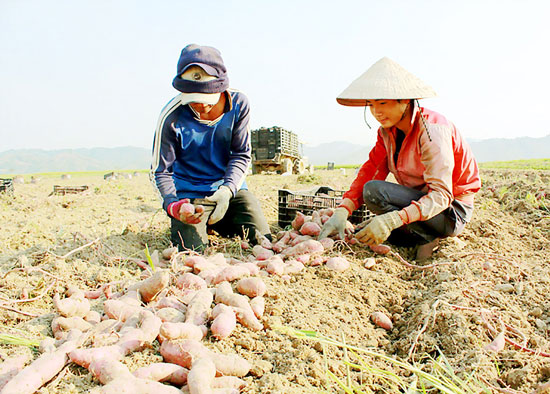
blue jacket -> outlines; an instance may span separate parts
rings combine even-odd
[[[157,126],[153,148],[152,174],[156,186],[163,200],[164,210],[172,202],[185,198],[200,198],[211,195],[222,185],[228,186],[234,196],[239,189],[246,189],[245,177],[251,158],[249,123],[249,99],[242,93],[231,89],[226,92],[229,99],[221,119],[212,125],[199,122],[189,105],[181,105],[179,96],[174,97],[162,110]]]

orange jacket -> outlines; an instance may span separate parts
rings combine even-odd
[[[420,118],[417,105],[415,105],[411,122],[412,130],[405,136],[396,164],[393,159],[395,148],[396,127],[386,129],[379,127],[377,141],[369,155],[369,159],[363,164],[349,190],[342,196],[351,200],[355,205],[355,210],[363,204],[363,187],[369,180],[385,180],[390,171],[399,184],[428,193],[401,211],[399,216],[406,217],[405,223],[427,220],[449,207],[454,199],[473,206],[473,196],[481,187],[479,170],[471,149],[453,124],[444,117],[436,112],[421,108],[428,131]]]

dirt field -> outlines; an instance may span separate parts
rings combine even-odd
[[[413,266],[414,249],[392,248],[393,253],[381,256],[359,246],[338,245],[329,255],[345,255],[353,264],[344,272],[331,272],[324,266],[310,267],[286,280],[273,275],[263,277],[268,289],[264,330],[254,332],[239,325],[230,338],[219,341],[209,336],[203,340],[209,348],[225,353],[237,353],[253,365],[252,372],[244,378],[247,383],[244,393],[291,393],[344,392],[326,371],[345,382],[348,378],[365,392],[380,393],[402,392],[374,368],[397,374],[397,381],[409,388],[415,385],[416,374],[374,355],[362,356],[372,371],[351,369],[347,378],[346,357],[355,362],[355,357],[339,348],[289,336],[281,327],[316,331],[330,338],[396,358],[434,375],[438,366],[429,360],[443,355],[450,368],[476,392],[531,393],[550,380],[550,201],[550,173],[537,171],[482,170],[483,188],[477,199],[474,219],[458,238],[444,240],[432,259],[421,266]],[[144,260],[144,248],[161,251],[169,246],[168,221],[145,174],[133,178],[104,181],[103,177],[43,178],[37,183],[16,184],[14,196],[0,195],[0,306],[1,332],[38,340],[52,335],[51,322],[54,316],[52,298],[55,292],[63,294],[70,284],[89,291],[113,282],[119,291],[139,279],[141,270],[134,259]],[[319,171],[310,177],[259,175],[248,176],[249,188],[259,197],[274,234],[281,229],[277,227],[277,189],[303,190],[318,185],[327,185],[337,189],[346,189],[354,178],[351,169],[345,175],[337,171]],[[40,393],[84,393],[99,384],[86,369],[69,363],[58,376],[41,388]],[[131,370],[161,359],[156,341],[151,348],[129,355],[124,360]],[[206,254],[219,252],[244,260],[249,253],[241,250],[237,241],[214,239],[215,244]],[[89,193],[62,196],[50,195],[54,184],[68,186],[89,185]],[[371,312],[382,311],[392,317],[393,329],[389,331],[376,327],[370,320]],[[501,330],[508,341],[502,351],[492,352],[484,349]],[[1,358],[32,351],[27,347],[1,344]],[[105,297],[92,301],[94,310],[101,311]],[[369,270],[363,266],[368,257],[375,257],[376,265]]]

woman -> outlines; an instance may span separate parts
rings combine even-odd
[[[478,167],[470,148],[453,124],[440,114],[419,106],[418,99],[436,96],[433,89],[386,56],[378,61],[337,97],[338,103],[348,106],[367,106],[380,125],[376,143],[349,189],[343,196],[343,201],[323,227],[320,238],[337,231],[343,237],[346,221],[349,215],[364,203],[376,216],[363,224],[355,237],[361,242],[371,246],[380,244],[390,237],[389,242],[402,245],[419,245],[415,258],[419,261],[430,257],[437,246],[440,238],[458,235],[472,216],[474,205],[474,196],[481,186]],[[391,171],[398,184],[385,180]]]

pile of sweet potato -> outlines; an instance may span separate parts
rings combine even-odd
[[[328,270],[343,271],[349,267],[349,262],[343,257],[329,257],[325,252],[333,247],[335,240],[328,238],[317,240],[322,224],[331,216],[332,210],[322,210],[307,217],[299,212],[292,224],[293,229],[278,233],[274,243],[263,237],[244,261],[218,253],[208,256],[197,254],[178,253],[173,247],[161,253],[171,269],[144,270],[142,280],[127,286],[118,292],[113,292],[111,286],[106,285],[95,291],[84,291],[69,287],[63,297],[57,294],[52,299],[57,316],[51,322],[53,337],[43,340],[40,347],[42,355],[23,369],[23,362],[12,360],[0,365],[0,371],[9,371],[9,375],[0,374],[1,394],[16,393],[33,393],[50,380],[70,361],[89,370],[102,385],[92,392],[97,393],[120,393],[123,389],[137,392],[154,391],[158,393],[186,392],[195,393],[210,392],[223,393],[238,392],[246,384],[242,379],[251,369],[250,362],[235,354],[220,354],[209,349],[200,341],[208,335],[219,340],[229,337],[238,323],[252,330],[264,330],[263,318],[267,288],[262,276],[277,275],[284,279],[303,270],[307,266],[317,266],[325,263]],[[160,344],[160,352],[165,362],[152,364],[131,372],[122,361],[129,354],[151,346],[156,339]],[[89,299],[98,299],[92,311]]]

